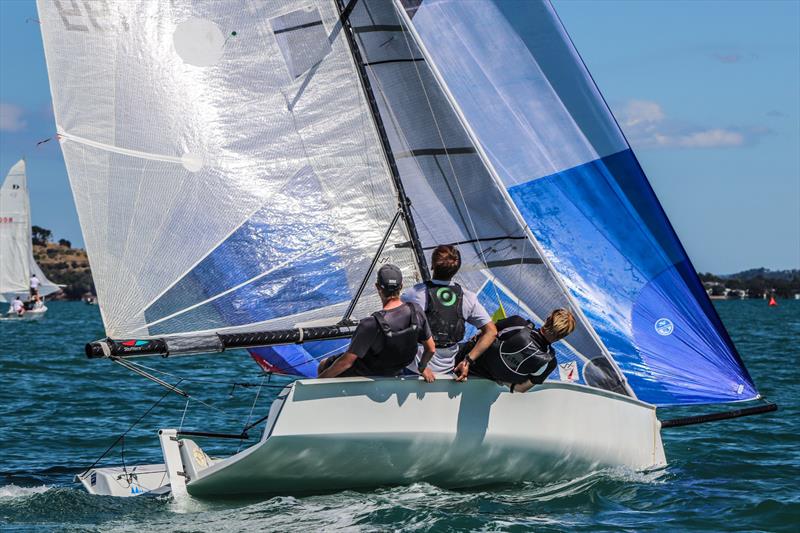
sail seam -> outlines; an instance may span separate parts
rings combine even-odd
[[[66,133],[59,126],[57,129],[60,138],[106,151],[137,158],[158,161],[174,163],[183,165],[183,161],[181,157],[162,155],[164,154],[157,154],[124,148],[96,141],[72,134]]]

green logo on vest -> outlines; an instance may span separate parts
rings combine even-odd
[[[457,294],[448,287],[441,287],[436,291],[436,295],[439,300],[444,306],[449,307],[455,304],[457,300]]]

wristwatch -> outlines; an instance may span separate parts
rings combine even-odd
[[[420,363],[418,365],[418,372],[421,374],[427,367],[427,363],[423,365],[424,364]]]

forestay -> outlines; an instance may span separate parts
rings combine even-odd
[[[683,404],[749,400],[759,395],[637,161],[549,2],[514,3],[488,0],[397,0],[397,4],[454,108],[480,150],[483,161],[509,197],[597,333],[627,377],[638,398],[657,404]]]
[[[28,299],[31,275],[35,273],[40,282],[39,291],[40,296],[46,296],[60,290],[58,285],[50,281],[43,273],[33,257],[30,206],[26,172],[26,162],[20,159],[9,171],[0,189],[0,302],[11,301],[18,296],[22,299]]]
[[[130,337],[278,329],[312,322],[330,324],[340,320],[397,209],[396,196],[364,96],[332,2],[307,0],[216,2],[181,0],[169,2],[58,2],[38,1],[57,124],[108,336]],[[288,347],[285,356],[272,359],[275,368],[296,374],[303,365],[316,368],[307,351]],[[410,281],[418,278],[409,249],[393,249],[388,259],[401,266]],[[373,291],[368,291],[353,314],[357,318],[379,305]],[[389,241],[394,244],[408,240],[399,224]]]

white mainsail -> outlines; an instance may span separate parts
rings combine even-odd
[[[337,321],[346,309],[396,211],[396,194],[350,54],[340,34],[339,16],[332,1],[212,2],[197,1],[101,3],[103,9],[83,9],[81,4],[41,1],[39,7],[56,120],[108,336],[139,336],[279,328],[322,319]],[[408,249],[392,249],[383,259],[401,265],[409,279],[419,278]],[[355,312],[356,319],[375,307],[376,298],[367,294]],[[390,243],[408,241],[398,227]]]
[[[35,273],[40,282],[39,291],[40,296],[46,296],[60,290],[59,286],[48,279],[34,259],[31,235],[31,224],[29,194],[27,184],[25,160],[20,160],[11,168],[0,189],[0,302],[10,301],[18,296],[22,299],[28,299],[31,275]]]

